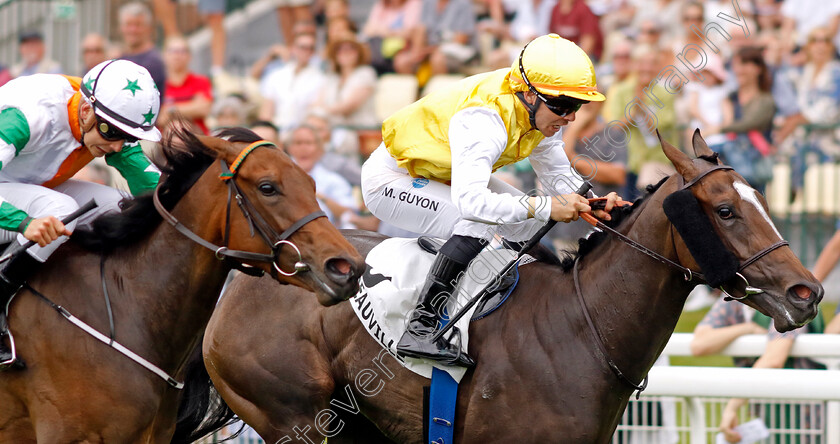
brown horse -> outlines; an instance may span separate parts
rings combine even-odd
[[[356,251],[323,216],[306,223],[289,238],[300,250],[301,258],[287,242],[279,252],[251,230],[283,232],[305,216],[319,211],[313,181],[282,151],[272,146],[261,146],[240,157],[240,153],[260,138],[248,130],[238,129],[221,134],[228,140],[179,133],[180,149],[173,148],[172,137],[164,147],[168,163],[166,175],[158,189],[161,204],[188,229],[210,243],[227,247],[218,253],[205,248],[162,221],[149,195],[130,200],[122,213],[98,219],[92,231],[76,233],[29,283],[31,287],[107,336],[111,329],[103,293],[106,285],[112,309],[114,339],[180,381],[184,378],[185,366],[210,317],[232,262],[216,260],[231,251],[265,257],[266,261],[245,260],[282,283],[291,283],[316,292],[319,301],[330,305],[351,296],[358,290],[357,277],[365,265]],[[70,323],[34,293],[24,290],[14,298],[10,312],[10,326],[27,368],[0,374],[0,443],[168,443],[174,430],[181,391],[155,374]],[[233,189],[219,178],[225,165],[236,171],[233,180],[241,196],[227,194]],[[310,270],[290,277],[280,276],[276,270],[292,270],[296,262],[305,262]],[[247,220],[237,201],[248,207],[251,220]]]
[[[668,266],[602,232],[585,240],[575,256],[555,264],[539,262],[520,268],[520,283],[506,303],[492,315],[470,325],[469,352],[478,363],[460,382],[455,426],[455,443],[608,443],[633,390],[631,383],[641,382],[671,336],[686,298],[698,280],[686,281],[684,270]],[[216,388],[235,413],[252,426],[268,443],[319,442],[329,435],[329,444],[340,442],[372,443],[379,442],[421,443],[423,435],[423,388],[429,381],[400,367],[361,326],[349,303],[323,309],[301,289],[272,287],[267,279],[236,278],[209,323],[204,341],[205,364]],[[802,325],[814,317],[824,290],[788,247],[762,253],[768,246],[782,243],[767,215],[764,201],[736,172],[721,167],[698,133],[693,142],[696,160],[663,141],[663,150],[679,172],[661,183],[630,209],[614,211],[612,225],[628,237],[681,266],[700,269],[685,242],[663,211],[663,200],[686,184],[714,229],[713,236],[741,261],[753,263],[740,271],[748,281],[765,292],[748,296],[743,302],[774,318],[778,330],[786,331]],[[347,237],[364,255],[384,237],[359,233]],[[626,377],[623,381],[607,363],[609,358]],[[272,341],[266,341],[262,329],[272,329]],[[584,307],[576,295],[576,285],[586,301]],[[245,324],[262,328],[242,330]],[[588,311],[595,328],[586,321]]]

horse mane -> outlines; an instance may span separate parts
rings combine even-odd
[[[162,220],[153,203],[153,192],[147,192],[142,195],[121,200],[119,205],[122,211],[101,215],[90,226],[77,228],[70,239],[87,250],[102,252],[110,251],[117,247],[129,245],[146,237]],[[163,207],[171,210],[207,169],[216,158],[214,154],[202,144],[200,140],[191,133],[182,129],[176,129],[169,132],[161,144],[161,154],[164,160],[157,165],[162,173],[159,189],[159,196]],[[230,128],[220,132],[218,136],[233,142],[244,142],[248,143],[260,140],[259,136],[246,128]]]
[[[578,240],[579,245],[577,250],[563,250],[558,253],[559,259],[559,265],[565,271],[570,271],[578,258],[584,257],[612,236],[610,233],[594,231],[588,236]],[[624,222],[639,208],[643,202],[647,200],[668,180],[670,176],[662,178],[658,183],[646,186],[646,194],[637,199],[632,205],[614,208],[610,213],[612,219],[604,224],[610,227],[617,229]]]

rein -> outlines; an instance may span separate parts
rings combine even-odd
[[[224,241],[223,247],[216,245],[202,238],[181,223],[169,212],[162,205],[159,197],[160,183],[153,193],[153,202],[160,216],[182,234],[194,242],[212,251],[218,260],[229,260],[232,266],[252,276],[262,275],[262,271],[241,261],[271,263],[276,272],[285,276],[291,276],[308,271],[311,267],[302,260],[302,255],[298,247],[288,239],[304,225],[318,218],[327,216],[323,211],[315,211],[298,220],[282,233],[278,234],[242,192],[235,180],[237,171],[248,155],[261,146],[275,146],[270,142],[262,140],[252,143],[243,149],[230,167],[220,158],[222,173],[219,178],[228,185],[228,192]],[[271,250],[272,254],[266,254],[230,249],[226,246],[229,239],[231,203],[234,198],[249,224],[252,237],[255,230]],[[280,251],[284,245],[289,245],[298,255],[292,272],[287,272],[281,269],[279,263]]]
[[[683,273],[685,281],[690,282],[695,277],[705,282],[705,276],[701,273],[684,266],[642,245],[615,229],[608,226],[590,214],[581,214],[581,217],[589,223],[599,229],[609,232],[633,248],[643,253],[660,262],[678,270]],[[742,279],[746,285],[747,290],[745,295],[741,297],[732,297],[725,289],[721,288],[731,299],[738,300],[743,299],[751,294],[757,294],[764,291],[750,286],[748,281],[740,272],[760,259],[776,249],[785,246],[789,246],[789,241],[781,240],[761,250],[741,263],[738,268],[736,275]],[[722,170],[733,170],[732,167],[724,165],[717,165],[700,174],[692,180],[681,185],[680,190],[684,190],[689,188],[697,183],[707,175],[715,171]],[[678,175],[678,177],[682,183],[682,176]]]
[[[611,358],[607,350],[602,337],[592,319],[584,299],[580,284],[578,268],[579,256],[575,261],[573,267],[573,278],[576,294],[586,319],[588,326],[594,337],[599,350],[611,370],[620,380],[634,389],[638,400],[642,391],[647,387],[648,375],[638,384],[628,378]],[[609,232],[631,247],[660,262],[678,270],[683,273],[685,281],[689,282],[695,277],[706,282],[704,275],[680,264],[644,246],[605,224],[590,214],[586,213],[580,216],[596,228]],[[730,299],[741,300],[753,294],[763,293],[762,289],[750,286],[748,281],[740,272],[777,248],[790,245],[787,241],[781,240],[761,250],[741,263],[736,274],[746,284],[744,297],[732,297],[721,285],[721,289]],[[731,166],[717,165],[699,174],[700,175],[681,185],[680,190],[685,190],[696,184],[703,178],[714,171],[725,170],[733,170]],[[682,176],[678,175],[682,183]]]

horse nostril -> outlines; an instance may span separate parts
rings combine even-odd
[[[795,286],[791,288],[792,292],[798,297],[802,299],[807,299],[812,295],[812,290],[804,285],[795,285]]]
[[[325,266],[326,270],[331,277],[336,280],[345,281],[349,280],[352,274],[352,266],[350,262],[342,258],[332,258],[327,261]]]

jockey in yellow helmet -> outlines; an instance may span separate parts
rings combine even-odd
[[[366,205],[375,216],[402,229],[449,239],[442,247],[431,268],[417,308],[411,314],[407,331],[397,346],[398,353],[404,356],[433,359],[460,366],[473,366],[473,360],[443,339],[432,343],[429,338],[440,327],[441,311],[454,288],[460,273],[496,233],[511,241],[526,241],[549,219],[566,222],[576,220],[581,212],[590,211],[587,199],[574,193],[582,181],[574,176],[562,142],[562,127],[575,119],[575,112],[585,103],[606,99],[596,88],[594,68],[588,56],[576,44],[552,34],[539,37],[526,45],[511,68],[468,77],[446,90],[429,95],[395,113],[383,123],[383,143],[362,167],[362,188]],[[496,169],[529,157],[541,182],[547,185],[548,196],[529,197],[491,175]],[[611,192],[605,211],[611,210],[618,196]]]

